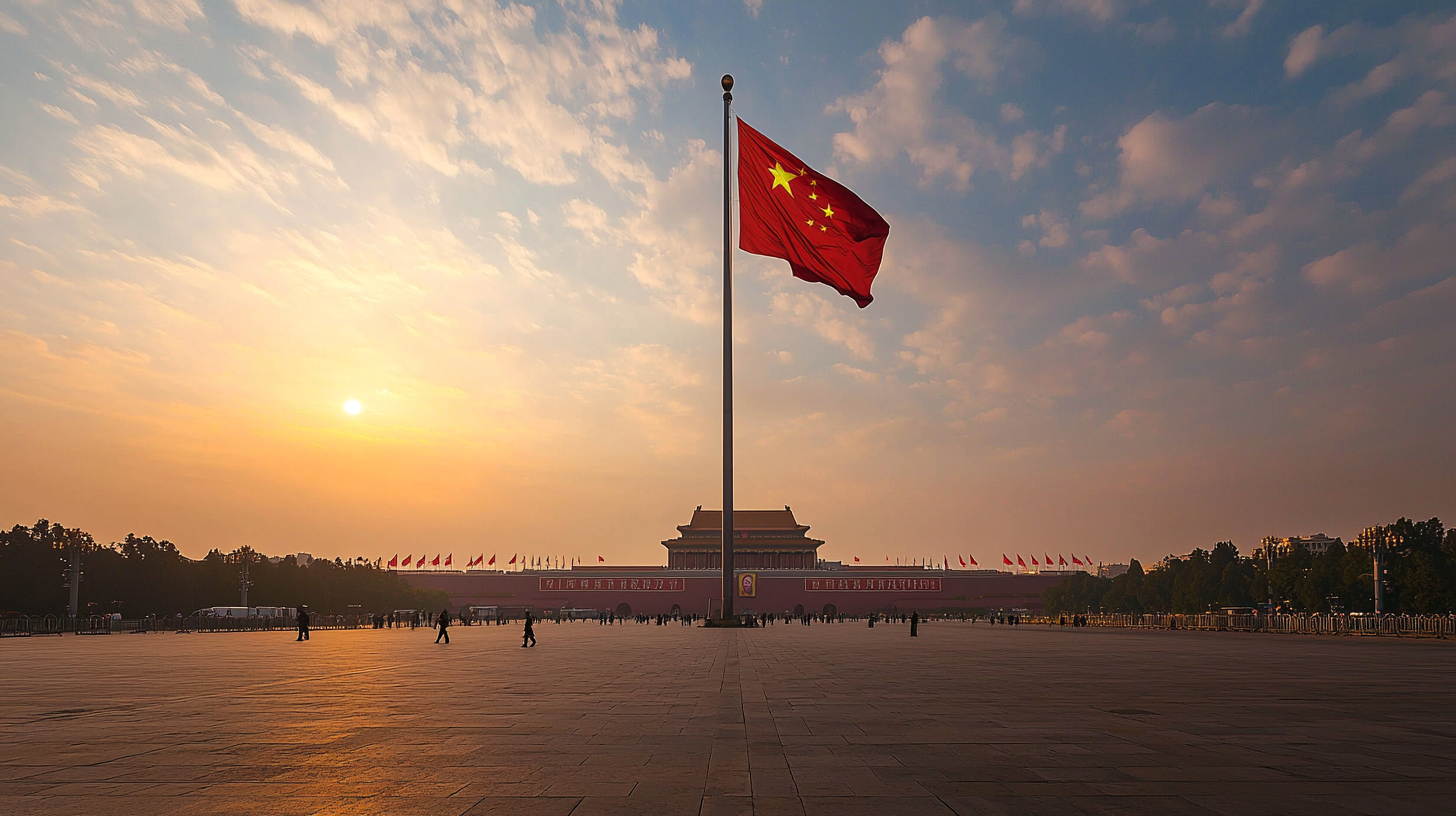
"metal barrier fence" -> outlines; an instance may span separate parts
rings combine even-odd
[[[1437,616],[1407,615],[1349,615],[1303,614],[1249,615],[1214,613],[1191,614],[1150,613],[1146,614],[1097,614],[1086,616],[1088,625],[1100,627],[1211,631],[1232,631],[1319,635],[1420,637],[1456,637],[1456,615]],[[1038,617],[1028,622],[1058,624],[1062,618]]]
[[[100,615],[69,617],[50,615],[5,615],[0,621],[0,637],[14,637],[73,634],[86,635],[119,634],[123,633],[140,634],[159,632],[189,633],[193,632],[290,631],[296,628],[296,619],[273,617],[235,618],[197,615],[161,617],[153,616],[137,619],[126,619]],[[310,613],[310,630],[373,628],[372,616],[366,614],[330,615]]]

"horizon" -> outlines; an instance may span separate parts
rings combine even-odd
[[[1452,515],[1456,445],[1456,14],[1450,3],[1284,5],[1220,0],[1172,9],[1117,2],[926,3],[841,13],[834,4],[750,1],[687,9],[640,3],[418,6],[133,0],[99,7],[6,4],[0,19],[0,237],[0,516],[26,527],[42,518],[114,543],[129,533],[174,542],[188,558],[244,546],[376,559],[449,541],[512,541],[517,550],[649,565],[694,506],[719,502],[721,73],[733,73],[736,114],[879,211],[892,229],[869,308],[792,276],[782,261],[735,252],[736,492],[742,508],[790,506],[834,560],[1009,554],[1063,540],[1102,563],[1144,563],[1230,540],[1246,555],[1266,536],[1355,536],[1369,526]]]

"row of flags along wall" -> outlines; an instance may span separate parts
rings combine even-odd
[[[550,556],[532,556],[514,554],[502,566],[517,566],[525,568],[562,569],[584,564],[585,560],[578,557]],[[411,555],[406,555],[402,562],[397,554],[385,565],[390,569],[453,568],[453,553],[442,556],[438,554],[432,559],[427,561],[427,555],[421,555],[417,560]],[[491,567],[497,565],[497,555],[493,554],[488,559],[482,554],[467,560],[466,569]],[[597,563],[605,563],[605,558],[599,554],[596,558]]]
[[[1003,552],[1002,561],[1004,566],[1016,566],[1023,570],[1059,568],[1065,568],[1069,566],[1085,568],[1093,565],[1093,560],[1089,557],[1079,558],[1073,553],[1070,564],[1065,556],[1059,554],[1054,562],[1051,555],[1044,553],[1043,560],[1038,560],[1036,556],[1030,555],[1031,563],[1030,567],[1018,552],[1015,563]],[[980,567],[973,555],[962,556],[958,554],[960,568]],[[943,559],[944,570],[953,569],[947,554]],[[909,566],[933,566],[933,562],[919,562],[905,564]],[[851,561],[855,564],[861,564],[861,558],[854,555]],[[890,556],[885,555],[886,565],[891,562]]]

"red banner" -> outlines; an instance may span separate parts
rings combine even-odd
[[[942,580],[938,578],[809,578],[805,579],[805,591],[915,591],[938,592],[942,591]]]
[[[539,581],[539,590],[544,591],[631,591],[676,592],[685,590],[685,578],[581,578],[541,577]]]

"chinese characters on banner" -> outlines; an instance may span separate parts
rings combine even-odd
[[[919,591],[938,592],[942,590],[942,580],[937,578],[809,578],[805,580],[805,591]]]
[[[685,590],[685,579],[681,578],[555,578],[540,577],[539,582],[539,590],[544,591],[652,591],[674,592]]]

